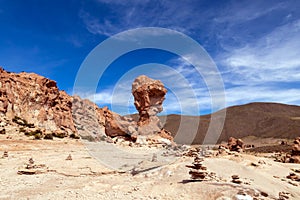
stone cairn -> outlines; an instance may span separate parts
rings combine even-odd
[[[241,184],[242,182],[239,177],[239,175],[232,175],[232,182],[237,184]]]
[[[30,158],[28,161],[28,163],[25,163],[24,167],[19,170],[18,170],[17,174],[21,175],[26,174],[24,175],[29,175],[45,173],[48,171],[48,166],[47,168],[45,164],[35,164],[35,160],[34,162],[33,158]]]
[[[30,169],[35,168],[34,162],[35,163],[33,159],[34,158],[30,158],[26,167],[26,169]]]
[[[72,160],[72,157],[70,153],[66,159],[67,160]]]
[[[193,161],[192,165],[186,165],[186,167],[192,169],[189,172],[190,176],[191,174],[191,179],[195,180],[199,180],[201,181],[205,180],[208,175],[207,169],[203,164],[202,162],[204,161],[203,157],[200,157],[198,156],[194,158],[194,163]]]
[[[7,158],[8,156],[8,151],[4,151],[2,158]]]

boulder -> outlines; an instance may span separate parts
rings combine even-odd
[[[136,123],[132,118],[120,116],[120,115],[109,110],[107,109],[109,108],[105,107],[103,109],[105,120],[105,134],[111,137],[120,136],[129,136],[133,135],[134,138],[136,135],[136,131],[137,127]]]
[[[235,151],[239,152],[244,150],[244,146],[245,146],[243,141],[241,139],[237,139],[233,137],[230,137],[228,141],[228,149],[231,151]]]
[[[292,150],[289,160],[292,163],[300,163],[300,137],[296,137],[298,138],[295,138],[292,148]]]

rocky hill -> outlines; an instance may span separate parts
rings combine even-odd
[[[22,126],[22,131],[26,132],[28,128],[33,133],[47,134],[51,133],[55,136],[61,137],[72,136],[77,137],[77,131],[75,127],[72,115],[72,98],[63,91],[60,91],[57,86],[55,81],[46,78],[33,73],[27,73],[23,72],[18,74],[7,72],[0,67],[0,117],[3,127],[5,123],[13,125],[12,122],[16,125]]]
[[[118,136],[136,138],[134,135],[144,135],[145,130],[158,132],[168,138],[169,130],[177,143],[191,143],[191,138],[194,138],[193,143],[202,143],[210,123],[211,115],[206,115],[198,117],[192,116],[169,115],[164,119],[159,120],[155,115],[162,110],[161,106],[166,92],[161,82],[150,79],[142,76],[133,83],[133,94],[135,98],[135,102],[139,115],[128,117],[121,116],[105,108],[100,108],[95,104],[87,100],[83,100],[77,96],[69,96],[66,92],[59,90],[55,81],[46,78],[33,73],[11,73],[0,68],[0,134],[4,134],[11,127],[16,131],[22,132],[26,135],[36,137],[36,139],[44,138],[63,137],[83,138],[91,140],[104,138],[107,135],[113,137]],[[236,138],[242,138],[248,136],[253,136],[265,138],[271,137],[278,138],[288,138],[292,139],[300,135],[300,106],[288,105],[273,103],[251,103],[251,104],[229,107],[226,111],[226,118],[222,132],[218,142],[226,141],[232,136]],[[223,110],[212,114],[217,118],[226,110]],[[143,89],[144,85],[151,88],[150,93]],[[163,127],[159,125],[160,121],[166,121]],[[191,127],[196,127],[196,130],[191,130]],[[139,90],[135,90],[137,86],[139,86]]]
[[[105,135],[104,128],[105,120],[102,107],[101,109],[95,104],[88,100],[83,100],[77,96],[72,97],[64,91],[59,90],[55,81],[33,73],[12,73],[0,68],[0,131],[3,135],[7,132],[18,132],[28,136],[32,136],[36,139],[42,139],[40,138],[51,139],[54,137],[64,138],[65,137],[79,138],[79,136],[91,140],[98,138]]]
[[[271,137],[278,138],[286,138],[293,139],[300,135],[300,106],[280,104],[276,103],[250,103],[250,104],[235,106],[227,108],[226,113],[226,119],[224,124],[224,128],[218,141],[227,141],[232,136],[238,138],[242,138],[248,136],[253,136],[265,138]],[[206,115],[198,117],[192,116],[168,115],[164,127],[166,129],[173,133],[177,133],[179,130],[179,137],[175,137],[175,141],[179,143],[184,143],[187,141],[186,134],[192,134],[188,132],[189,128],[200,120],[196,136],[193,143],[202,143],[204,137],[210,122],[211,115]],[[213,114],[216,118],[223,110]]]
[[[59,90],[55,81],[49,79],[33,73],[10,73],[0,67],[0,134],[6,134],[6,132],[23,133],[28,136],[32,136],[36,139],[53,139],[53,137],[65,138],[64,137],[81,138],[89,140],[110,140],[107,136],[112,137],[121,137],[129,140],[136,141],[138,136],[146,138],[151,135],[155,135],[150,139],[155,140],[166,138],[172,140],[169,133],[160,126],[160,122],[156,114],[162,111],[162,103],[167,92],[163,85],[160,81],[151,79],[145,76],[141,76],[136,79],[133,84],[133,93],[135,100],[135,104],[140,114],[139,123],[130,118],[121,116],[111,111],[106,107],[100,108],[91,101],[82,99],[78,96],[69,96],[66,92]]]

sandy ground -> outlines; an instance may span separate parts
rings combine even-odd
[[[300,187],[299,182],[291,182],[285,177],[294,169],[300,169],[300,165],[274,162],[271,158],[244,154],[236,154],[209,158],[205,158],[204,163],[209,172],[216,172],[216,179],[200,182],[190,181],[189,170],[185,165],[193,163],[193,157],[180,157],[167,162],[160,162],[165,158],[158,156],[157,167],[137,174],[133,176],[126,168],[118,169],[105,166],[108,162],[117,162],[113,159],[102,162],[95,158],[94,150],[85,146],[80,140],[56,139],[52,141],[42,140],[28,140],[28,138],[20,138],[6,139],[4,135],[0,137],[0,158],[5,150],[9,152],[7,157],[0,159],[0,199],[174,199],[178,200],[182,199],[237,199],[237,194],[242,192],[258,199],[278,199],[280,192],[287,192],[290,199],[300,199]],[[26,175],[19,175],[18,171],[22,171],[30,158],[33,158],[35,165],[42,165],[35,170],[40,174]],[[239,184],[230,183],[233,174],[238,174],[243,183]],[[153,151],[153,149],[130,148],[131,152],[143,154],[147,151]],[[103,150],[104,158],[110,159],[110,150]],[[73,160],[65,160],[70,153]],[[146,155],[144,163],[151,163]],[[264,192],[269,197],[263,197]],[[253,163],[258,165],[253,167]],[[124,158],[129,160],[133,158]]]

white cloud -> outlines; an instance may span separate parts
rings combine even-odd
[[[230,70],[230,83],[243,84],[253,84],[271,82],[292,82],[300,80],[300,37],[300,20],[279,27],[263,37],[258,39],[255,43],[249,44],[245,47],[236,49],[231,52],[223,54],[219,59],[221,64],[227,66],[227,70]]]
[[[300,99],[298,94],[300,93],[300,89],[291,88],[291,89],[278,88],[274,87],[264,86],[259,87],[253,86],[241,86],[239,87],[233,87],[229,89],[226,90],[226,94],[227,104],[229,106],[247,103],[252,102],[265,102],[266,100],[269,102],[273,102],[291,104],[298,104],[300,103]]]
[[[127,1],[120,1],[98,0],[97,2],[106,4],[112,12],[104,17],[98,18],[96,13],[92,13],[86,10],[82,9],[79,14],[89,32],[93,34],[97,34],[109,36],[129,29],[143,27],[161,27],[168,28],[182,32],[189,33],[190,29],[194,29],[195,24],[199,24],[200,20],[195,20],[195,18],[201,19],[198,15],[197,9],[194,2],[176,1],[178,2],[170,1],[137,1],[133,0]],[[180,8],[180,12],[178,12],[178,8]],[[206,20],[202,19],[201,21],[203,22]]]
[[[91,15],[87,12],[83,10],[80,10],[79,15],[79,16],[83,21],[84,25],[85,24],[88,31],[93,34],[98,34],[107,36],[111,36],[113,34],[120,31],[119,30],[119,29],[110,22],[109,20],[105,19],[101,21],[97,18]]]
[[[211,107],[211,101],[209,92],[205,86],[204,81],[201,85],[198,80],[202,80],[200,76],[195,76],[195,71],[190,67],[181,65],[179,61],[175,66],[173,60],[173,64],[172,68],[166,65],[164,65],[153,63],[143,65],[133,68],[121,77],[116,84],[107,89],[99,91],[95,94],[85,93],[77,94],[83,97],[91,100],[101,106],[107,105],[111,105],[112,110],[124,115],[136,112],[133,103],[133,98],[131,92],[131,84],[137,76],[144,74],[154,79],[161,80],[168,89],[168,91],[164,105],[164,110],[162,114],[179,113],[187,115],[199,115],[199,106],[202,111],[207,108]]]
[[[240,1],[238,2],[234,1],[230,3],[228,3],[222,10],[221,8],[219,13],[214,19],[215,22],[220,23],[227,23],[231,26],[237,24],[242,23],[256,19],[276,10],[281,9],[285,7],[284,3],[280,3],[270,4],[269,2],[261,1],[254,1],[250,3],[247,1]]]
[[[226,87],[226,95],[227,105],[241,104],[256,101],[267,101],[300,104],[300,100],[296,97],[300,90],[295,86],[300,80],[300,21],[296,12],[290,13],[298,8],[298,4],[293,7],[291,3],[283,2],[270,3],[263,1],[254,1],[250,3],[242,1],[229,3],[222,5],[210,7],[204,10],[199,10],[199,1],[192,1],[188,3],[184,1],[166,1],[139,3],[143,1],[118,1],[98,0],[98,2],[107,4],[116,16],[107,16],[101,20],[90,13],[82,10],[80,16],[89,31],[94,34],[99,34],[108,36],[128,29],[146,26],[156,26],[176,29],[192,36],[208,46],[212,46],[216,60]],[[174,95],[168,94],[165,104],[165,109],[168,113],[184,111],[188,114],[194,113],[193,108],[199,106],[206,109],[211,107],[211,96],[202,77],[181,58],[170,62],[175,71],[166,70],[156,71],[158,70],[144,71],[151,77],[162,80],[169,88],[175,91]],[[120,82],[118,88],[110,88],[116,92],[109,95],[104,90],[97,94],[96,102],[100,104],[107,104],[112,101],[114,105],[123,106],[125,110],[132,106],[131,90],[132,77],[127,78],[125,82]],[[185,59],[194,62],[197,57],[193,55],[186,55]],[[213,78],[217,72],[206,70],[203,74],[211,74]],[[183,76],[189,82],[184,84],[178,74]],[[284,16],[270,21],[270,16]],[[188,88],[194,93],[189,93]],[[217,99],[219,94],[214,94]],[[279,84],[285,84],[284,88]],[[209,82],[214,83],[212,78]],[[136,72],[135,76],[140,75]]]

